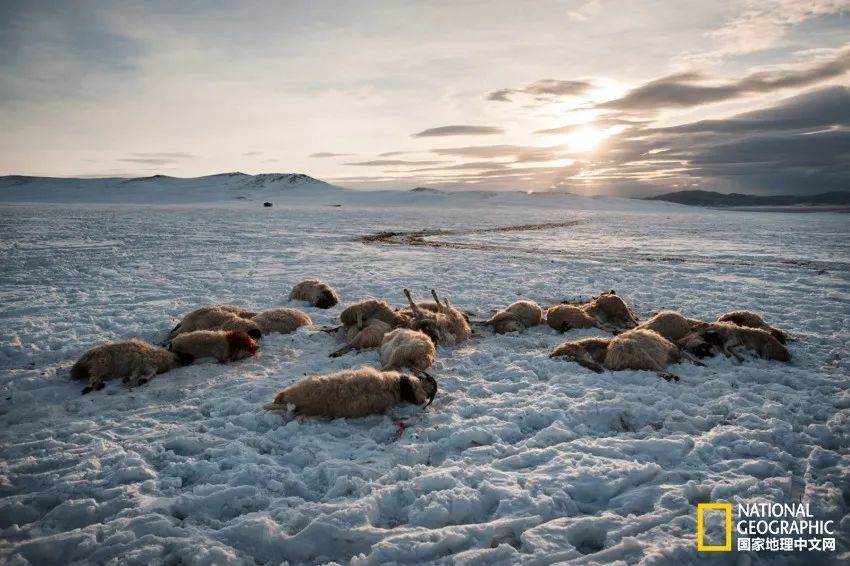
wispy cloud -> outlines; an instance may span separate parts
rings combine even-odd
[[[512,96],[517,95],[529,95],[538,100],[548,100],[559,97],[568,96],[576,96],[584,94],[593,87],[593,82],[588,80],[567,80],[543,79],[517,89],[505,88],[489,92],[485,97],[486,100],[507,102],[512,100]]]
[[[350,156],[354,154],[347,153],[321,152],[311,153],[310,157],[315,158],[329,158]]]
[[[488,135],[503,134],[504,130],[497,127],[469,125],[451,125],[431,128],[412,134],[414,138],[431,137],[461,136],[480,135]]]
[[[825,61],[818,61],[806,65],[754,72],[738,80],[721,82],[711,81],[702,74],[691,72],[674,74],[651,81],[629,91],[621,98],[599,104],[599,108],[626,111],[656,111],[666,108],[691,107],[728,100],[749,94],[776,91],[783,89],[804,87],[842,76],[850,70],[850,47],[844,47],[833,57]]]
[[[415,161],[401,160],[382,159],[378,160],[372,160],[356,162],[345,163],[345,165],[352,166],[364,166],[368,167],[391,166],[413,166],[434,165],[444,163],[446,161],[430,160]]]

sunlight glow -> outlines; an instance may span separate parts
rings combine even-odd
[[[593,127],[588,127],[579,129],[565,136],[565,142],[569,149],[578,152],[592,152],[604,139],[608,137],[607,133]]]

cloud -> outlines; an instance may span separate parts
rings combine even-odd
[[[626,111],[656,111],[664,108],[685,107],[692,107],[736,98],[747,94],[769,92],[792,87],[800,88],[841,76],[850,70],[850,47],[845,46],[831,59],[814,63],[809,66],[754,72],[739,80],[712,84],[706,84],[707,78],[701,74],[692,72],[673,74],[644,84],[628,92],[621,98],[599,104],[599,108]]]
[[[686,53],[678,57],[679,61],[700,65],[717,62],[727,57],[760,51],[773,47],[785,34],[787,28],[817,17],[841,12],[850,6],[850,0],[748,0],[743,11],[719,28],[705,34],[705,36],[717,42],[718,48],[700,53]]]
[[[770,108],[745,113],[729,119],[720,119],[704,120],[683,125],[655,130],[664,133],[714,133],[739,134],[785,130],[808,130],[850,125],[850,87],[835,86],[807,93],[785,100]]]
[[[850,87],[828,87],[784,100],[768,108],[722,119],[704,120],[667,128],[634,128],[618,139],[611,140],[603,152],[586,165],[584,176],[617,186],[622,182],[643,183],[641,190],[646,188],[645,183],[676,180],[681,187],[695,184],[716,190],[735,190],[754,193],[811,193],[850,189]]]
[[[346,153],[322,152],[317,152],[310,155],[310,157],[315,158],[332,158],[337,157],[350,156],[354,154]]]
[[[196,158],[197,156],[189,153],[179,152],[154,152],[152,153],[134,153],[129,156],[117,159],[117,161],[141,164],[162,165],[173,164],[183,160]]]
[[[590,127],[603,128],[611,128],[619,126],[638,126],[648,123],[645,121],[640,121],[611,116],[603,116],[584,123],[570,124],[559,127],[534,131],[535,134],[549,135],[554,134],[567,134]]]
[[[384,159],[382,160],[374,160],[357,162],[345,163],[345,165],[352,166],[366,166],[370,167],[387,166],[410,166],[435,165],[445,163],[445,161],[424,160],[420,161],[395,160],[389,159]]]
[[[534,97],[538,100],[548,100],[564,96],[578,96],[585,93],[594,86],[592,81],[586,80],[567,80],[543,79],[530,84],[523,88],[519,89],[501,89],[493,91],[484,96],[486,100],[495,101],[512,101],[511,96],[519,94],[530,95]]]
[[[513,158],[515,162],[534,162],[553,161],[564,157],[563,148],[559,146],[545,147],[509,145],[492,145],[488,146],[473,146],[431,149],[431,152],[438,155],[466,157],[489,158]]]
[[[445,126],[432,128],[421,131],[412,135],[412,137],[438,137],[464,135],[491,135],[505,133],[501,128],[485,126],[460,125]]]

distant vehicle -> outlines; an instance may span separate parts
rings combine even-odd
[[[273,205],[273,203],[269,202],[264,202],[263,205],[265,207],[272,207]]]

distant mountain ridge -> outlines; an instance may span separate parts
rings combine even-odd
[[[176,203],[220,202],[231,200],[266,200],[285,193],[339,193],[347,190],[301,173],[271,173],[252,175],[239,172],[231,172],[191,178],[174,177],[160,174],[145,177],[65,178],[13,175],[0,177],[0,202],[123,202],[132,203],[149,202]]]
[[[812,205],[850,205],[850,191],[834,191],[821,193],[813,195],[772,195],[766,196],[731,193],[726,194],[712,191],[696,190],[687,190],[667,193],[651,197],[647,197],[642,200],[664,201],[693,206],[728,207],[742,207]]]

